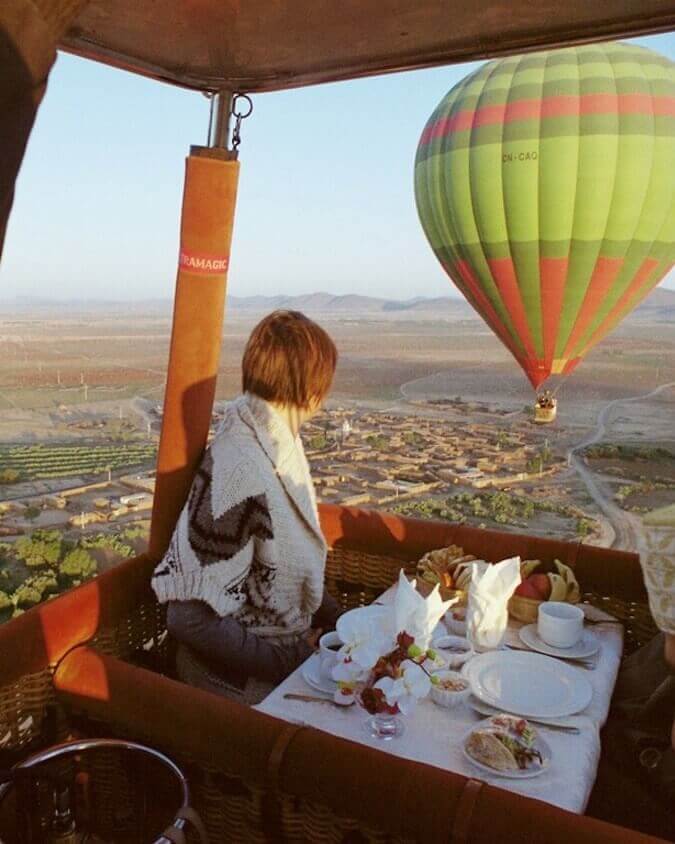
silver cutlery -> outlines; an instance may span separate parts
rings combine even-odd
[[[585,624],[593,625],[596,624],[617,624],[623,626],[623,622],[607,613],[589,604],[580,604],[579,606],[583,611],[585,618]]]
[[[311,695],[292,693],[285,693],[283,696],[284,699],[301,701],[306,702],[315,702],[327,704],[344,709],[344,705],[336,703],[333,699],[326,697]]]
[[[586,617],[584,623],[587,625],[610,624],[623,626],[623,622],[619,620],[615,619],[593,619]]]
[[[534,723],[552,730],[573,734],[579,734],[580,730],[577,726],[551,722],[546,720],[542,721],[535,718],[527,717],[528,721]],[[472,698],[469,704],[473,709],[482,714],[489,716],[500,714],[504,711]]]
[[[565,662],[581,667],[587,670],[595,670],[597,666],[596,660],[589,659],[560,657],[550,654],[546,654],[527,647],[508,643],[505,643],[506,648],[511,650],[522,651],[530,653],[542,653],[542,655],[549,656],[555,659],[560,659]]]

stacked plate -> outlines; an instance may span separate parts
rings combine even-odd
[[[526,718],[560,718],[580,712],[588,706],[593,696],[592,686],[579,670],[564,663],[541,654],[513,651],[493,651],[476,656],[463,667],[462,672],[470,683],[473,695],[481,701],[500,710],[516,714]]]

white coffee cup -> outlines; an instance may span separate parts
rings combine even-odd
[[[331,631],[321,636],[319,640],[319,647],[321,666],[321,674],[326,678],[332,679],[332,670],[337,661],[337,649],[342,646],[342,641],[336,631]]]
[[[542,641],[553,647],[560,648],[569,648],[574,646],[580,639],[583,633],[584,613],[580,608],[568,603],[558,602],[542,602],[538,609],[538,621],[537,628],[538,634]]]

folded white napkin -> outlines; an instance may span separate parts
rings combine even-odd
[[[508,621],[508,613],[507,604],[515,589],[521,581],[520,570],[520,557],[514,557],[495,564],[477,562],[472,565],[472,577],[469,589],[467,615],[467,636],[476,650],[483,651],[501,647],[504,639]]]
[[[415,589],[416,581],[411,582],[405,577],[405,572],[401,570],[394,602],[394,628],[395,636],[404,631],[415,639],[415,644],[424,651],[429,647],[433,631],[447,610],[455,603],[457,599],[443,601],[440,596],[438,583],[426,599]]]

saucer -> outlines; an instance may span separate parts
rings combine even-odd
[[[584,630],[581,638],[574,646],[567,648],[554,647],[544,642],[539,636],[537,630],[537,625],[533,623],[525,626],[519,630],[520,639],[531,649],[547,655],[565,659],[582,659],[593,655],[599,650],[600,644],[592,631]]]
[[[316,653],[309,658],[301,668],[301,672],[303,679],[311,688],[329,695],[333,696],[337,689],[337,683],[333,680],[322,675],[320,655]]]

